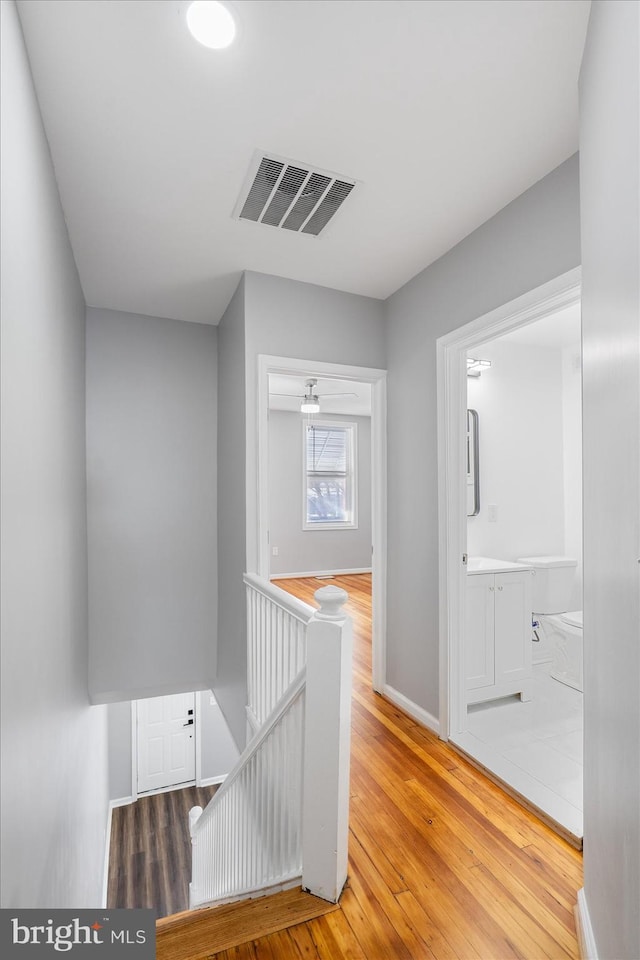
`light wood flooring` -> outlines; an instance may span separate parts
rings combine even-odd
[[[294,925],[274,933],[274,908],[265,901],[253,911],[252,925],[237,919],[237,946],[227,947],[226,933],[201,936],[196,948],[184,937],[169,935],[171,919],[164,935],[159,924],[157,960],[303,960],[512,960],[564,960],[578,957],[573,910],[582,880],[582,856],[435,736],[371,690],[371,625],[370,576],[354,575],[329,581],[346,589],[350,596],[348,606],[355,628],[349,878],[338,909],[302,923],[287,907],[284,911]],[[324,580],[277,580],[277,585],[309,603]]]
[[[370,576],[356,575],[330,580],[350,592],[348,608],[355,625],[349,879],[338,911],[214,955],[219,960],[337,960],[343,958],[366,960],[509,960],[516,957],[531,960],[578,958],[573,910],[582,880],[582,856],[441,741],[371,690],[371,627]],[[311,603],[314,591],[327,582],[310,579],[277,581],[278,586]]]

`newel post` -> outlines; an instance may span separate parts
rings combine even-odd
[[[352,622],[341,608],[349,597],[345,591],[335,586],[328,586],[316,591],[315,596],[320,608],[307,626],[307,651],[302,836],[302,888],[330,902],[337,902],[347,877],[352,666]]]

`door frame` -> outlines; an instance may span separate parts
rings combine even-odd
[[[445,740],[465,731],[466,722],[466,703],[463,672],[463,640],[465,605],[465,591],[467,527],[465,448],[466,438],[466,357],[469,350],[581,301],[581,268],[577,267],[457,329],[437,340],[439,556],[439,710],[440,737]]]
[[[131,790],[132,802],[136,801],[139,796],[149,796],[193,785],[200,786],[202,777],[201,738],[200,734],[201,712],[200,697],[201,691],[183,691],[187,693],[194,692],[194,725],[195,779],[178,785],[174,785],[150,791],[146,791],[142,794],[138,794],[138,766],[137,725],[138,715],[137,706],[138,700],[131,701]]]
[[[282,374],[364,382],[370,384],[372,389],[371,432],[372,540],[372,686],[378,692],[383,692],[386,682],[387,519],[387,417],[386,390],[387,370],[380,369],[260,354],[258,358],[257,435],[257,479],[258,575],[269,580],[270,563],[269,550],[269,511],[268,380],[269,374]]]

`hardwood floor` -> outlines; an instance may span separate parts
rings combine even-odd
[[[191,843],[189,834],[188,815],[190,809],[197,805],[205,807],[217,789],[217,785],[197,788],[193,786],[140,798],[131,805],[114,808],[112,816],[108,892],[107,902],[110,908],[154,908],[159,918],[188,909],[188,888],[191,877]]]
[[[349,878],[338,911],[214,955],[219,960],[336,960],[343,957],[364,960],[508,960],[513,957],[528,960],[578,958],[573,910],[582,880],[582,856],[432,734],[371,690],[370,577],[364,574],[332,579],[351,594],[348,606],[355,628]],[[322,580],[278,580],[277,585],[310,603]]]
[[[158,926],[158,960],[300,960],[470,960],[562,960],[579,958],[573,912],[582,879],[582,856],[435,736],[371,690],[371,627],[370,576],[356,575],[330,580],[350,592],[348,607],[355,627],[349,878],[338,909],[304,922],[289,914],[289,927],[274,933],[273,907],[265,901],[253,911],[272,918],[250,933],[243,921],[227,918],[226,937],[237,926],[237,940],[250,939],[232,948],[220,934],[201,935],[196,947],[172,930],[172,918]],[[114,843],[121,844],[130,870],[127,881],[119,879],[133,899],[127,906],[142,905],[142,893],[159,902],[161,888],[180,873],[184,898],[188,881],[188,842],[186,816],[173,809],[175,795],[165,793],[165,814],[140,811],[137,826]],[[147,819],[150,836],[156,836],[161,815],[182,823],[187,843],[182,851],[162,857],[153,877],[142,873],[143,862],[157,854],[137,847],[137,831]],[[276,581],[280,587],[308,602],[325,582],[312,579]],[[183,811],[203,800],[185,798]],[[166,898],[168,910],[184,910],[184,904],[173,906]]]

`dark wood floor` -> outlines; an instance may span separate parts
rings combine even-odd
[[[191,847],[188,818],[189,810],[196,804],[204,808],[217,790],[217,786],[197,787],[193,786],[141,798],[132,804],[114,809],[112,817],[108,893],[108,907],[113,908],[154,908],[159,918],[188,909],[188,890],[191,874]]]

